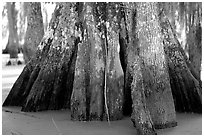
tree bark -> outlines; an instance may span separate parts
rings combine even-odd
[[[103,88],[104,82],[103,84],[104,76],[104,60],[102,48],[102,43],[100,38],[99,37],[99,32],[95,26],[96,24],[94,19],[93,10],[93,5],[89,3],[81,3],[79,8],[83,9],[82,10],[80,16],[85,20],[82,20],[82,39],[83,39],[79,46],[77,54],[77,58],[76,63],[74,80],[73,91],[71,98],[71,116],[72,120],[78,120],[82,121],[93,120],[102,120],[103,116]]]
[[[64,97],[72,91],[67,91],[66,85],[61,86],[59,83],[63,83],[67,81],[69,75],[73,75],[73,73],[68,71],[71,66],[67,66],[67,63],[71,65],[71,57],[75,55],[73,55],[77,45],[78,41],[76,37],[74,32],[77,14],[75,11],[75,3],[60,3],[57,7],[53,18],[57,18],[58,22],[50,22],[53,23],[55,29],[52,37],[53,39],[48,55],[43,63],[40,71],[37,78],[30,91],[30,93],[27,98],[24,107],[21,109],[24,111],[35,111],[51,109],[59,109],[63,108],[66,102],[64,102]]]
[[[147,104],[147,108],[149,109],[155,128],[163,128],[175,126],[177,125],[176,118],[175,109],[172,95],[171,90],[170,83],[165,56],[162,40],[162,36],[160,31],[159,21],[157,13],[157,7],[156,3],[139,3],[137,6],[137,27],[136,36],[139,40],[139,56],[141,57],[144,68],[142,69],[142,73],[144,80],[143,79]]]
[[[38,47],[34,56],[26,65],[24,69],[12,88],[3,105],[3,106],[12,105],[22,106],[22,111],[37,111],[53,109],[71,108],[71,120],[87,121],[96,120],[117,120],[122,118],[124,114],[131,114],[131,119],[135,127],[138,134],[156,134],[155,128],[163,128],[177,126],[174,100],[177,109],[181,110],[197,112],[201,111],[201,85],[190,63],[180,45],[170,24],[163,14],[158,14],[158,8],[156,3],[58,3],[54,12],[48,29]]]
[[[125,81],[124,100],[123,111],[124,115],[130,115],[131,113],[131,121],[133,122],[133,126],[136,128],[137,134],[156,134],[156,133],[152,119],[148,108],[147,107],[146,100],[144,82],[143,84],[142,66],[141,59],[139,55],[139,50],[138,44],[139,40],[136,36],[136,11],[136,3],[132,3],[128,4],[126,3],[121,5],[121,6],[125,8],[122,8],[121,11],[120,34],[119,36],[121,64],[122,64],[125,75]]]
[[[49,25],[49,29],[44,36],[40,44],[34,57],[28,62],[23,71],[15,83],[10,92],[3,105],[3,106],[12,105],[22,106],[22,111],[37,111],[51,109],[59,109],[68,107],[70,97],[72,90],[72,84],[73,79],[69,81],[69,78],[73,78],[74,73],[73,68],[75,64],[76,56],[77,45],[79,41],[78,36],[75,37],[74,31],[76,20],[77,14],[74,9],[75,4],[69,3],[59,3],[56,8],[51,21]]]
[[[145,92],[145,86],[143,80],[144,80],[143,76],[142,71],[143,66],[141,62],[142,62],[140,57],[138,55],[134,55],[134,62],[132,68],[134,73],[133,75],[133,79],[131,85],[131,89],[132,105],[132,113],[131,118],[132,122],[138,133],[138,134],[143,135],[152,134],[156,134],[156,132],[154,126],[155,125],[152,120],[152,116],[147,107],[147,102]]]
[[[44,33],[43,22],[41,10],[41,4],[38,2],[27,2],[29,3],[25,3],[27,7],[27,10],[25,11],[29,12],[27,14],[27,28],[25,36],[25,42],[23,46],[23,56],[26,64],[29,60],[30,60],[35,53],[37,49],[37,47],[41,41],[43,37]]]
[[[50,48],[50,45],[53,40],[54,39],[50,37],[54,34],[53,33],[52,29],[51,29],[45,34],[47,34],[42,40],[42,41],[38,47],[35,55],[26,65],[18,78],[14,84],[9,94],[3,104],[3,106],[22,106],[30,91],[30,89],[35,81],[37,77],[41,67],[42,63],[45,59]],[[54,27],[54,22],[51,26],[51,28],[55,28]],[[57,23],[56,19],[53,19],[53,23],[55,20]]]
[[[140,3],[135,4],[130,3],[125,5],[126,10],[127,9],[131,11],[125,13],[125,15],[121,22],[120,39],[120,46],[124,48],[123,53],[124,60],[127,60],[126,64],[123,65],[126,66],[125,79],[125,92],[124,96],[125,100],[124,106],[124,114],[130,114],[131,110],[130,104],[132,104],[132,120],[135,126],[139,122],[138,117],[144,117],[147,123],[152,123],[152,126],[147,126],[146,124],[146,129],[148,129],[149,133],[153,133],[154,128],[161,128],[172,127],[177,125],[174,105],[170,84],[167,65],[165,58],[164,48],[163,50],[162,36],[160,32],[159,20],[158,20],[156,4],[154,3]],[[136,93],[139,91],[133,91],[132,86],[135,74],[134,66],[136,59],[138,60],[136,63],[142,65],[136,67],[140,70],[137,75],[141,77],[142,84],[139,88],[144,90],[145,98],[145,103],[138,106],[137,101],[133,97],[139,94],[142,96],[143,93]],[[143,113],[139,113],[136,109],[138,107],[143,108]],[[141,134],[147,132],[141,128],[140,130]],[[150,115],[151,116],[147,115],[149,110]]]
[[[107,33],[107,54],[106,67],[107,71],[106,75],[107,81],[107,92],[107,97],[108,109],[110,117],[110,119],[121,119],[123,116],[122,110],[124,100],[123,102],[124,78],[124,73],[120,62],[119,51],[119,18],[119,14],[118,14],[120,9],[119,7],[119,3],[108,3],[106,10],[107,8],[108,17],[106,25]],[[117,117],[115,116],[117,113]]]
[[[160,22],[162,34],[164,35],[163,44],[164,42],[164,48],[168,65],[170,78],[171,85],[172,89],[172,93],[173,95],[176,108],[177,111],[186,112],[197,112],[201,113],[202,111],[202,99],[201,86],[201,82],[196,76],[195,71],[188,59],[178,40],[174,31],[165,14],[161,13],[160,16]]]
[[[122,68],[120,65],[119,55],[119,51],[117,51],[119,41],[118,37],[117,26],[115,29],[112,24],[112,20],[108,16],[112,17],[116,16],[111,11],[109,12],[106,10],[108,5],[105,3],[85,3],[83,6],[84,19],[86,20],[84,27],[84,40],[78,50],[77,57],[75,72],[74,86],[71,102],[72,102],[71,106],[72,118],[74,120],[104,120],[102,119],[114,120],[121,119],[123,115],[122,116],[123,93],[123,75]],[[108,6],[115,6],[114,4]]]

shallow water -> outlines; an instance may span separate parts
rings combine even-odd
[[[39,135],[52,134],[56,135],[58,134],[81,135],[85,135],[89,134],[98,135],[133,135],[137,134],[135,129],[131,121],[130,122],[130,117],[126,117],[122,120],[116,121],[112,121],[109,126],[108,122],[104,121],[103,122],[99,121],[86,122],[72,121],[70,119],[70,111],[68,110],[53,111],[33,112],[25,113],[20,111],[21,107],[2,107],[2,135],[9,134],[20,134]],[[160,130],[157,130],[157,133],[161,135],[193,135],[197,134],[202,135],[202,114],[182,113],[177,113],[178,126],[173,128],[169,128]],[[24,65],[18,66],[11,66],[2,68],[2,102],[4,101],[10,90],[13,84],[22,70]]]

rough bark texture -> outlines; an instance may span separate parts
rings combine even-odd
[[[132,9],[131,11],[127,12],[127,10],[122,9],[122,13],[121,11],[122,16],[120,24],[120,38],[119,36],[120,41],[121,53],[120,51],[121,63],[123,65],[123,69],[125,72],[125,84],[123,112],[126,116],[127,115],[131,114],[131,121],[132,121],[135,128],[136,128],[137,134],[156,134],[153,122],[148,108],[147,108],[145,92],[144,81],[143,83],[142,66],[141,59],[139,56],[138,43],[138,39],[136,36],[136,5],[131,3],[132,4],[125,4],[124,6],[128,9]]]
[[[110,17],[107,21],[106,3],[83,3],[83,11],[84,25],[83,40],[78,50],[77,57],[75,72],[74,87],[71,102],[72,102],[71,106],[72,118],[74,120],[102,120],[104,119],[113,120],[122,119],[123,90],[123,74],[119,59],[119,51],[117,50],[119,41],[118,40],[118,33],[115,31],[119,28],[113,28]],[[111,18],[112,16],[111,10],[109,14]]]
[[[7,2],[8,16],[9,32],[8,45],[7,43],[6,49],[7,49],[10,56],[10,59],[15,58],[17,59],[18,57],[18,50],[19,44],[17,30],[17,16],[16,18],[17,14],[15,8],[15,2]]]
[[[195,72],[183,50],[177,38],[175,33],[170,24],[167,17],[162,13],[160,15],[160,24],[162,29],[161,30],[163,34],[164,38],[163,43],[169,70],[170,80],[172,89],[172,93],[173,95],[176,108],[177,111],[188,112],[197,112],[201,113],[202,111],[202,103],[201,82],[196,76]]]
[[[120,25],[120,45],[122,52],[121,57],[123,62],[122,64],[125,71],[125,89],[124,96],[125,102],[123,108],[124,114],[130,114],[132,110],[132,119],[134,125],[138,125],[139,119],[138,121],[137,117],[144,117],[147,123],[152,123],[152,126],[147,126],[146,124],[146,129],[149,129],[149,133],[153,133],[154,128],[165,128],[175,126],[177,125],[174,104],[170,84],[167,65],[164,52],[163,45],[162,36],[160,32],[160,27],[158,23],[157,8],[155,3],[141,3],[137,4],[133,3],[124,3],[124,8],[129,10],[124,10]],[[141,86],[145,95],[145,104],[141,104],[137,107],[143,108],[143,113],[139,113],[136,109],[137,104],[136,97],[132,96],[137,94],[133,92],[132,84],[134,79],[135,73],[134,67],[135,62],[134,58],[138,58],[138,64],[142,65],[137,67],[141,72],[136,75],[142,75],[143,86]],[[142,133],[147,132],[141,128],[140,129],[136,127],[136,129]],[[150,119],[146,118],[148,117],[148,111],[150,112]],[[144,93],[136,93],[141,95]],[[132,109],[131,111],[131,104],[133,105]],[[139,107],[144,106],[146,107]]]
[[[34,56],[26,65],[23,71],[15,83],[4,103],[3,106],[12,105],[22,106],[22,111],[36,111],[54,109],[71,108],[71,120],[87,121],[96,120],[117,120],[122,118],[124,114],[131,115],[131,119],[135,127],[138,134],[156,134],[155,128],[163,128],[177,126],[174,103],[175,102],[177,110],[196,112],[201,112],[201,82],[198,78],[192,66],[180,45],[167,18],[162,14],[158,14],[157,3],[58,3],[52,17],[48,30],[44,36]]]
[[[25,100],[30,91],[30,87],[31,88],[33,83],[38,75],[38,73],[40,69],[41,63],[44,60],[47,53],[48,52],[50,43],[53,40],[44,38],[44,39],[41,44],[44,46],[43,50],[39,48],[38,49],[35,56],[27,64],[24,68],[20,75],[14,84],[7,97],[3,104],[3,106],[21,106]]]
[[[119,20],[118,13],[120,9],[118,4],[116,3],[109,3],[107,7],[108,11],[107,9],[108,17],[106,26],[107,32],[107,59],[106,63],[107,67],[107,78],[107,99],[108,109],[110,117],[110,119],[121,119],[123,116],[122,109],[123,105],[123,101],[124,79],[124,75],[120,61],[119,52],[119,23],[118,25]],[[117,117],[115,116],[117,113]]]
[[[37,47],[41,41],[43,37],[44,33],[43,22],[41,10],[41,6],[40,2],[28,2],[27,4],[26,2],[27,14],[26,12],[27,18],[27,28],[25,36],[25,42],[23,46],[23,56],[26,64],[29,60],[30,60],[35,53],[37,49]]]
[[[103,97],[103,88],[104,82],[103,84],[104,76],[104,59],[102,49],[102,45],[101,40],[99,36],[99,31],[97,30],[93,14],[93,5],[89,3],[84,3],[79,7],[82,8],[81,18],[82,16],[83,20],[82,19],[83,27],[83,32],[82,43],[80,43],[78,48],[76,64],[75,71],[74,83],[73,88],[73,92],[71,98],[71,114],[72,120],[78,120],[82,121],[89,120],[102,120],[103,116],[103,104],[104,106]]]
[[[167,69],[167,64],[165,59],[165,55],[162,40],[162,36],[160,31],[159,20],[157,14],[157,8],[156,3],[139,3],[137,7],[137,29],[136,36],[139,40],[139,56],[141,57],[144,67],[142,70],[143,79],[147,104],[147,108],[149,109],[155,128],[163,128],[175,126],[177,125],[176,118],[175,109],[171,89],[169,77]]]
[[[3,106],[12,105],[22,106],[22,111],[37,111],[51,109],[59,109],[68,107],[70,97],[72,89],[72,83],[73,79],[69,81],[69,78],[73,78],[74,73],[73,68],[75,64],[76,56],[77,45],[80,39],[76,37],[74,32],[77,14],[74,9],[75,3],[59,3],[56,8],[51,21],[49,25],[49,29],[44,36],[40,44],[34,57],[28,62],[23,71],[15,83],[10,92],[3,105]],[[67,85],[64,83],[68,83]]]
[[[169,81],[168,71],[167,64],[165,60],[165,55],[163,47],[162,38],[160,31],[160,27],[158,23],[157,8],[155,3],[140,3],[138,4],[127,4],[125,5],[127,9],[131,9],[131,11],[125,13],[125,18],[123,18],[121,22],[120,41],[121,47],[125,48],[123,55],[127,61],[125,76],[125,92],[124,99],[125,97],[124,110],[124,114],[129,114],[131,111],[130,107],[130,103],[134,105],[135,100],[133,100],[130,98],[133,93],[131,87],[134,77],[134,58],[138,53],[140,61],[143,66],[140,66],[144,88],[145,98],[147,107],[150,112],[151,119],[155,128],[163,128],[175,126],[177,125],[176,120],[174,104],[170,86]],[[133,109],[132,116],[136,117],[135,110]],[[147,117],[147,114],[143,113],[143,117]]]
[[[131,85],[131,96],[133,101],[132,106],[132,112],[131,119],[133,123],[134,126],[139,134],[143,135],[152,134],[156,134],[156,132],[154,128],[154,124],[152,120],[151,115],[147,106],[146,101],[147,103],[145,92],[145,86],[143,81],[144,81],[142,73],[142,68],[144,68],[140,66],[142,66],[140,57],[138,55],[134,55],[133,68],[134,73],[133,75],[133,79]]]

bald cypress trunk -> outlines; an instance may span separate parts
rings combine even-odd
[[[41,4],[38,2],[27,2],[29,3],[24,3],[26,4],[26,8],[27,24],[27,28],[25,36],[25,42],[23,46],[23,56],[26,64],[29,60],[30,60],[35,53],[37,49],[37,47],[40,43],[42,39],[44,34],[43,23],[42,15],[41,10]]]
[[[81,17],[83,18],[82,23],[84,22],[83,26],[81,26],[83,30],[82,31],[83,35],[82,39],[82,43],[80,43],[77,54],[77,58],[76,63],[74,80],[73,91],[71,99],[71,114],[72,120],[102,120],[103,116],[103,109],[104,101],[103,97],[104,75],[104,59],[103,52],[104,48],[102,48],[102,41],[99,35],[99,31],[96,27],[96,23],[95,18],[93,14],[93,3],[83,3],[80,8],[82,9]]]
[[[123,73],[122,68],[120,64],[118,47],[119,42],[117,29],[117,21],[113,23],[112,17],[118,18],[112,12],[107,10],[109,6],[115,6],[115,4],[111,5],[104,3],[84,3],[83,8],[83,16],[86,21],[83,26],[84,32],[83,31],[84,37],[82,43],[78,50],[77,57],[75,72],[74,87],[72,96],[71,100],[71,104],[72,120],[104,120],[102,119],[114,120],[121,119],[123,115],[122,116],[123,93]]]
[[[106,26],[107,32],[107,59],[106,57],[107,72],[106,76],[107,80],[107,102],[110,119],[121,119],[123,116],[122,110],[124,99],[123,100],[124,93],[123,95],[124,85],[124,72],[123,72],[120,60],[119,53],[119,16],[120,8],[118,3],[109,3],[107,7],[108,11],[107,9],[108,17]]]
[[[172,93],[173,95],[176,108],[177,111],[186,112],[197,112],[201,113],[202,111],[202,95],[201,91],[202,91],[201,85],[201,81],[200,80],[197,76],[194,69],[188,59],[177,38],[173,28],[171,26],[168,19],[165,15],[165,14],[161,13],[160,15],[160,19],[161,31],[164,36],[164,40],[163,40],[165,52],[169,70],[170,80],[172,89]]]
[[[177,125],[176,121],[176,117],[174,104],[172,95],[171,90],[169,78],[165,56],[162,40],[162,36],[160,32],[159,20],[157,14],[157,8],[156,3],[139,3],[137,6],[137,17],[136,21],[137,23],[136,36],[139,40],[138,45],[139,55],[142,59],[142,63],[144,66],[142,69],[143,80],[144,84],[146,98],[147,104],[147,108],[149,109],[152,120],[154,124],[155,128],[163,128],[175,126]]]
[[[172,95],[171,90],[167,64],[163,47],[162,35],[160,31],[159,19],[158,19],[156,3],[136,3],[134,4],[126,4],[126,9],[131,9],[131,12],[125,12],[125,17],[121,23],[120,40],[121,47],[125,47],[124,53],[123,55],[127,61],[124,66],[126,66],[125,79],[125,92],[124,114],[128,114],[131,112],[130,108],[130,104],[132,101],[132,121],[135,123],[140,121],[136,117],[144,117],[147,121],[147,123],[152,123],[152,130],[150,127],[148,131],[152,131],[155,128],[163,128],[175,126],[177,125],[174,104]],[[139,106],[143,106],[143,112],[150,112],[150,114],[144,113],[139,116],[140,113],[137,110],[135,106],[137,106],[137,101],[133,100],[133,95],[137,94],[134,92],[140,92],[137,90],[133,91],[132,87],[133,81],[137,75],[141,77],[142,85],[137,87],[143,89],[145,96],[145,103]],[[135,75],[134,69],[135,59],[137,57],[139,61],[135,64],[140,64],[141,66],[137,67],[140,71],[136,72],[139,74]],[[143,93],[136,93],[142,95]],[[149,121],[147,117],[150,117]]]
[[[87,121],[96,120],[115,120],[122,119],[123,114],[129,114],[138,134],[156,134],[155,128],[161,128],[172,127],[177,125],[175,113],[174,100],[176,103],[176,107],[187,108],[192,111],[200,111],[201,105],[201,99],[200,84],[192,70],[191,65],[180,46],[168,21],[162,14],[158,14],[157,3],[58,3],[52,17],[48,30],[45,34],[34,56],[26,65],[24,69],[12,88],[3,105],[3,106],[12,105],[22,106],[22,111],[37,111],[53,109],[71,108],[71,120]]]
[[[75,27],[76,19],[78,15],[75,11],[75,3],[59,3],[56,8],[51,21],[49,25],[49,29],[44,36],[39,46],[35,55],[27,64],[19,77],[12,88],[10,92],[3,105],[3,106],[12,105],[22,106],[22,111],[37,111],[51,109],[57,109],[64,108],[68,107],[70,97],[72,90],[72,85],[73,77],[74,73],[73,68],[75,64],[77,47],[79,40],[78,36],[73,31]],[[72,79],[70,82],[70,77]]]
[[[139,55],[139,49],[138,45],[139,40],[136,36],[136,23],[137,16],[136,7],[136,3],[133,3],[129,4],[122,5],[125,9],[122,8],[122,13],[121,11],[122,16],[120,24],[120,34],[119,38],[120,42],[120,50],[121,64],[122,64],[125,75],[125,84],[124,99],[123,112],[126,116],[131,114],[131,121],[133,122],[133,126],[136,128],[137,134],[156,134],[153,121],[152,120],[149,109],[147,107],[146,97],[145,93],[145,89],[143,80],[144,80],[142,72],[143,66],[141,57]],[[132,9],[129,13],[126,9]]]

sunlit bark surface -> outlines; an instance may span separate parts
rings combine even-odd
[[[159,19],[158,19],[156,3],[139,3],[137,6],[137,30],[136,35],[139,40],[139,56],[141,57],[144,67],[142,70],[146,98],[147,102],[147,106],[149,110],[154,124],[156,128],[163,128],[176,125],[176,117],[174,104],[172,95],[171,90],[170,82],[168,72],[167,64],[165,59],[165,55],[163,45],[161,31],[160,33]]]

